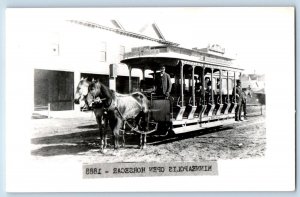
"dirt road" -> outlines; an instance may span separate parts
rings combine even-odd
[[[212,128],[200,131],[192,132],[174,136],[163,137],[153,136],[148,137],[148,147],[144,150],[138,149],[139,135],[131,134],[126,135],[126,147],[115,151],[112,146],[112,138],[109,134],[107,153],[103,154],[99,152],[99,134],[95,120],[91,115],[87,117],[71,118],[36,119],[32,120],[35,128],[31,141],[32,145],[32,155],[34,159],[41,160],[74,160],[87,163],[118,162],[168,162],[214,160],[223,159],[238,159],[264,157],[266,148],[266,141],[265,116],[255,116],[249,117],[248,121]]]

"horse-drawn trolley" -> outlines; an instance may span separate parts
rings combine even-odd
[[[99,126],[101,143],[100,144],[101,150],[104,150],[106,143],[106,129],[102,129],[102,123],[109,125],[112,130],[115,141],[115,148],[119,146],[118,138],[122,136],[124,141],[124,132],[127,128],[141,134],[141,145],[143,148],[146,144],[146,136],[151,133],[158,135],[177,134],[204,129],[210,127],[230,123],[234,120],[237,103],[236,83],[243,69],[233,66],[233,59],[225,56],[222,49],[217,45],[212,46],[205,50],[191,49],[187,49],[174,46],[162,46],[133,48],[131,52],[127,53],[121,63],[127,64],[129,71],[129,94],[120,94],[110,89],[99,81],[90,82],[83,78],[78,85],[75,96],[75,103],[85,106],[93,107],[97,122]],[[139,90],[132,91],[132,86],[131,73],[132,69],[141,69],[143,74]],[[163,76],[166,70],[168,78],[168,89],[166,93],[162,92],[156,87],[158,79]],[[146,71],[151,77],[145,77]],[[159,72],[162,65],[164,69]],[[160,84],[165,83],[161,79]]]
[[[150,121],[158,123],[158,128],[159,132],[173,132],[177,134],[192,131],[200,130],[212,126],[225,124],[234,121],[235,109],[237,105],[237,99],[235,90],[236,82],[240,77],[243,69],[233,65],[233,59],[224,55],[225,50],[217,45],[213,45],[205,49],[187,49],[174,46],[161,46],[133,48],[131,52],[125,54],[125,58],[120,62],[127,65],[129,70],[129,92],[132,92],[131,75],[132,69],[141,69],[143,74],[140,90],[147,97],[150,102]],[[170,95],[169,96],[155,94],[155,79],[159,73],[159,68],[163,65],[166,71],[170,76],[172,84]],[[145,77],[145,72],[150,73],[151,78]]]

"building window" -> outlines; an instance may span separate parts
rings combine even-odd
[[[127,76],[121,76],[119,75],[116,79],[116,91],[123,94],[128,94],[129,92],[129,77]],[[139,91],[140,85],[140,81],[139,77],[131,77],[132,88],[132,92]]]
[[[50,54],[53,56],[59,56],[59,44],[51,44],[50,49]]]
[[[53,56],[59,56],[59,33],[51,33],[49,36],[50,51],[50,55]]]
[[[106,47],[106,43],[105,42],[101,42],[100,45],[100,61],[102,62],[106,62],[106,54],[107,56],[106,52],[107,54]]]
[[[119,57],[120,61],[124,59],[125,50],[125,46],[120,46]]]
[[[110,76],[101,74],[89,73],[81,73],[81,77],[80,75],[81,79],[82,77],[88,79],[86,80],[91,82],[94,78],[94,80],[98,80],[106,86],[109,87],[109,77]]]

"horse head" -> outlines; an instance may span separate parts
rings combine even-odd
[[[250,96],[248,97],[252,98],[252,92],[250,84],[247,88],[244,88],[242,89],[245,95],[246,96]]]
[[[252,90],[250,84],[247,89],[248,89],[248,95],[251,99],[252,97]]]
[[[107,87],[99,81],[97,79],[96,81],[92,81],[89,86],[88,89],[87,99],[86,100],[89,107],[101,106],[103,104],[107,107],[110,103],[112,99],[112,91]]]
[[[87,78],[81,78],[81,79],[78,85],[77,86],[75,94],[74,102],[75,104],[79,104],[80,106],[80,108],[87,108],[88,106],[86,104],[86,98],[88,94],[88,90],[90,83],[91,82],[87,81]]]

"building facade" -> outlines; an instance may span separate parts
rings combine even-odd
[[[50,102],[51,110],[55,111],[66,110],[73,110],[77,108],[73,103],[74,95],[78,84],[81,78],[87,78],[88,80],[97,79],[101,81],[111,89],[114,89],[121,93],[128,93],[128,86],[123,84],[128,84],[128,69],[126,65],[119,62],[123,59],[125,53],[136,47],[142,46],[165,45],[178,45],[165,40],[158,28],[156,24],[151,24],[141,33],[137,33],[127,30],[116,20],[107,21],[104,25],[90,22],[74,20],[68,20],[54,25],[47,31],[35,31],[42,41],[34,43],[33,51],[30,51],[36,55],[30,61],[32,65],[34,76],[34,108],[37,109],[41,106],[47,106]],[[142,74],[140,70],[132,70],[132,84],[133,88],[139,87],[140,78]],[[112,73],[117,77],[110,77],[110,65],[114,65],[116,73]]]

